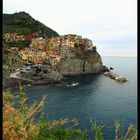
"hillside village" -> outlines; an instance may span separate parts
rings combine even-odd
[[[39,37],[37,33],[26,35],[19,35],[16,33],[4,33],[3,36],[3,42],[6,43],[13,42],[28,41],[26,40],[31,41],[30,45],[29,46],[25,46],[23,49],[19,49],[18,47],[9,46],[10,50],[17,53],[23,61],[28,62],[35,64],[42,64],[46,62],[46,63],[51,65],[52,66],[56,66],[59,61],[63,58],[63,56],[60,52],[60,50],[67,49],[71,51],[72,51],[76,50],[76,46],[84,46],[84,49],[88,51],[92,51],[95,46],[93,46],[92,42],[93,41],[86,38],[82,38],[82,36],[75,35],[71,34],[48,38]]]

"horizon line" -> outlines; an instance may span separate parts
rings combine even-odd
[[[100,56],[107,57],[137,57],[137,55],[132,55],[134,56],[130,55],[102,55]]]

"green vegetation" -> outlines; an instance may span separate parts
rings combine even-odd
[[[10,26],[5,25],[7,26],[3,26],[3,31],[6,32],[13,33],[14,32],[18,32],[16,33],[24,35],[33,33],[31,29],[29,27],[25,27],[13,26],[8,25]]]
[[[7,42],[6,45],[7,46],[10,48],[11,47],[16,47],[20,49],[24,49],[24,47],[28,47],[30,45],[31,41],[23,40],[25,41],[12,42]]]
[[[18,12],[20,13],[8,14],[3,14],[3,32],[10,32],[8,33],[17,32],[19,34],[24,35],[34,33],[36,32],[37,33],[41,36],[44,37],[48,37],[48,38],[52,37],[59,36],[57,32],[56,32],[50,28],[46,26],[38,21],[34,19],[27,13],[23,12]]]
[[[78,122],[74,119],[72,120],[64,119],[49,121],[45,115],[44,114],[40,115],[39,119],[35,121],[35,117],[39,111],[40,113],[44,103],[45,97],[38,103],[34,103],[32,106],[27,105],[26,101],[27,99],[24,92],[23,91],[22,87],[20,85],[19,91],[19,95],[15,97],[13,96],[11,92],[7,90],[3,92],[3,140],[10,140],[14,139],[19,140],[88,140],[88,132],[92,132],[93,136],[93,140],[102,140],[104,139],[102,131],[103,127],[103,126],[97,124],[95,120],[93,122],[91,119],[91,130],[85,130],[75,129],[74,127],[77,123]],[[115,133],[114,140],[137,140],[137,129],[132,125],[129,126],[127,131],[126,134],[120,134],[120,123],[117,121],[115,124]],[[69,123],[73,126],[70,128],[65,128],[64,125]]]

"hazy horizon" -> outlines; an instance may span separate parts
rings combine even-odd
[[[108,0],[104,1],[100,0],[73,0],[69,1],[61,0],[57,1],[53,0],[40,0],[42,1],[36,0],[3,0],[3,13],[11,14],[17,12],[24,11],[30,14],[34,19],[38,20],[54,30],[60,35],[72,33],[73,34],[77,34],[90,39],[93,41],[93,45],[97,46],[97,50],[101,56],[128,56],[132,57],[133,56],[137,56],[137,0],[120,0],[116,1]]]

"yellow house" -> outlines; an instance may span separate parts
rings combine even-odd
[[[23,60],[28,60],[28,55],[23,54],[22,57]]]
[[[42,57],[44,57],[46,56],[46,52],[42,52],[41,56],[42,54]]]

